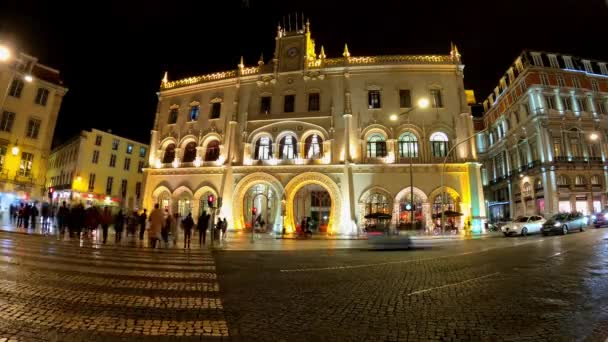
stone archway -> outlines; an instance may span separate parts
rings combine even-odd
[[[214,194],[216,201],[218,197],[218,193],[211,185],[201,185],[195,192],[193,196],[193,200],[192,211],[194,215],[200,216],[201,212],[201,203],[203,203],[203,209],[205,209],[207,205],[207,197],[201,197],[208,193]]]
[[[398,221],[400,213],[400,208],[399,206],[402,200],[407,200],[411,197],[412,187],[410,186],[402,189],[395,197],[393,203],[393,211],[392,224],[396,229],[398,225]],[[419,198],[422,203],[422,214],[424,218],[424,223],[427,228],[432,225],[430,206],[427,195],[420,189],[416,187],[413,187],[413,192],[415,197]]]
[[[359,213],[357,222],[362,226],[365,221],[364,217],[366,214],[366,207],[371,196],[378,194],[383,195],[387,199],[388,203],[388,210],[389,210],[388,214],[392,214],[393,202],[394,199],[390,192],[382,187],[378,186],[372,186],[363,191],[360,197],[358,202],[359,208]],[[391,225],[392,223],[392,217],[391,219]]]
[[[445,192],[447,198],[449,197],[452,201],[454,206],[453,210],[460,212],[463,212],[463,207],[462,198],[460,194],[454,189],[447,186],[442,187],[438,187],[431,192],[429,196],[430,204],[433,205],[437,198],[441,196],[442,192]],[[464,223],[465,215],[460,218],[460,227]],[[448,204],[447,200],[444,206]]]
[[[170,208],[172,200],[172,192],[166,186],[162,185],[160,186],[159,186],[154,190],[152,194],[153,204],[159,204],[160,208],[164,210],[166,206]]]
[[[305,172],[294,177],[285,187],[286,199],[286,207],[285,228],[287,233],[296,232],[296,227],[293,204],[298,190],[307,185],[312,184],[320,185],[322,187],[329,193],[331,200],[331,207],[327,233],[332,234],[340,233],[340,221],[341,207],[342,207],[340,190],[335,182],[329,177],[321,173],[315,172]]]
[[[245,228],[245,216],[243,211],[245,195],[251,186],[258,184],[265,184],[270,186],[276,193],[278,198],[282,198],[284,195],[284,190],[280,181],[272,175],[261,172],[256,172],[246,176],[238,182],[234,190],[232,205],[233,205],[233,214],[235,215],[234,228],[236,230],[241,230]],[[276,226],[274,230],[278,231]]]

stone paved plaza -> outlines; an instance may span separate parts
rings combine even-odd
[[[456,240],[404,251],[369,251],[361,241],[346,249],[331,248],[325,241],[287,241],[288,248],[268,251],[246,250],[246,243],[235,238],[227,240],[242,250],[219,249],[213,252],[197,247],[185,252],[182,248],[151,249],[128,240],[121,245],[101,245],[90,239],[79,240],[0,231],[0,341],[176,341],[223,340],[246,341],[517,341],[605,341],[608,336],[608,229],[589,230],[564,236]]]

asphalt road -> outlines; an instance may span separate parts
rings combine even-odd
[[[460,241],[443,247],[409,251],[328,250],[291,252],[220,252],[216,256],[230,334],[247,340],[322,341],[485,340],[604,341],[608,336],[608,229],[581,232],[562,236],[537,236]]]
[[[105,246],[89,241],[60,241],[55,238],[0,232],[0,341],[196,341],[200,340],[269,341],[321,341],[478,340],[605,341],[608,336],[608,229],[589,229],[583,233],[545,237],[537,236],[455,241],[442,246],[404,251],[371,251],[363,249],[316,249],[276,251],[219,251],[170,249],[154,250],[133,245]]]

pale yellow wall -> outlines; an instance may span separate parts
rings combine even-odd
[[[30,198],[37,199],[42,199],[46,197],[44,193],[45,179],[49,154],[57,118],[63,97],[68,90],[63,87],[34,77],[31,83],[24,81],[24,86],[20,98],[10,96],[9,91],[12,80],[16,78],[23,79],[27,72],[18,71],[6,64],[0,62],[0,117],[3,111],[7,111],[16,113],[13,126],[10,132],[0,131],[0,143],[8,148],[1,178],[12,180],[4,184],[3,191],[12,191],[16,189],[14,181],[19,169],[22,151],[34,154],[31,173],[33,183],[32,187],[27,187]],[[41,120],[40,130],[37,138],[26,138],[27,123],[30,118]],[[34,102],[39,87],[49,89],[49,95],[45,107]],[[15,145],[20,149],[15,157],[11,150]],[[17,182],[27,181],[22,177],[17,177]]]
[[[147,163],[149,149],[148,145],[124,138],[102,131],[94,129],[90,132],[83,131],[78,142],[78,154],[74,161],[49,170],[48,178],[59,175],[61,171],[68,172],[74,172],[74,176],[71,182],[71,189],[85,196],[91,193],[105,196],[107,179],[110,176],[114,177],[111,198],[121,198],[121,183],[123,179],[127,180],[127,189],[125,207],[141,207],[144,193],[143,173],[138,173],[138,167],[139,161],[144,161],[144,167]],[[75,144],[68,144],[53,151],[52,159],[58,158],[63,153],[67,153]],[[93,192],[89,192],[89,181],[91,172],[95,174],[95,180]],[[139,203],[136,199],[135,190],[137,182],[141,182],[141,193]],[[99,150],[99,159],[97,165],[92,162],[94,150]],[[112,139],[119,139],[119,146],[117,150],[112,149]],[[116,162],[115,167],[109,167],[112,153],[116,155]],[[125,158],[131,158],[129,170],[124,170]],[[101,146],[95,145],[96,138],[99,134],[102,138]],[[139,154],[141,146],[145,148],[147,153],[141,158]],[[127,144],[133,144],[133,150],[131,154],[127,153]]]

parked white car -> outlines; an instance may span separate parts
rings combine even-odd
[[[518,235],[525,236],[529,234],[540,233],[542,227],[546,220],[541,216],[535,215],[530,216],[523,216],[519,217],[503,226],[501,230],[505,236]]]

